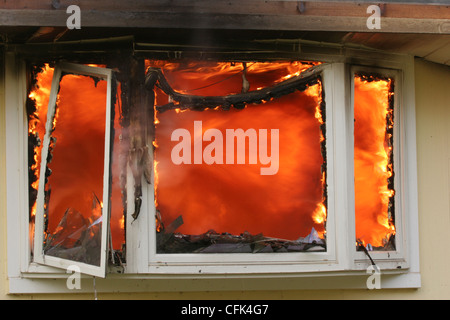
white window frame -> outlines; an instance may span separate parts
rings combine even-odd
[[[414,86],[414,58],[409,56],[381,56],[376,53],[347,52],[344,56],[327,56],[325,61],[333,63],[324,70],[323,84],[325,92],[327,112],[327,140],[328,166],[332,167],[327,175],[329,199],[328,206],[329,215],[327,237],[334,237],[337,248],[331,248],[325,253],[314,253],[315,257],[324,257],[328,260],[293,261],[289,256],[276,261],[263,261],[265,257],[250,262],[243,260],[225,264],[219,261],[196,261],[184,262],[158,260],[151,248],[150,242],[154,228],[153,185],[144,184],[141,214],[137,220],[127,217],[126,236],[126,264],[123,270],[125,274],[108,273],[104,282],[97,282],[97,287],[107,291],[116,291],[119,284],[122,291],[136,292],[140,291],[195,290],[201,282],[191,282],[195,279],[206,281],[227,279],[230,286],[223,290],[232,290],[241,286],[243,282],[249,283],[250,287],[264,288],[263,282],[268,288],[275,289],[278,285],[284,288],[365,288],[367,275],[366,270],[371,261],[361,252],[356,252],[354,216],[345,212],[354,212],[353,177],[353,135],[352,66],[359,66],[389,70],[397,70],[395,103],[396,107],[400,147],[399,154],[400,160],[395,162],[396,183],[400,183],[401,193],[397,195],[401,202],[402,255],[393,255],[389,252],[371,253],[372,257],[381,269],[384,281],[383,288],[420,288],[418,227],[416,144]],[[40,292],[70,292],[64,284],[52,285],[46,279],[67,278],[66,270],[40,265],[30,260],[28,209],[27,143],[27,121],[24,107],[26,99],[25,64],[12,53],[6,53],[5,85],[7,156],[7,202],[8,230],[19,230],[19,232],[8,232],[8,272],[11,293]],[[133,201],[128,201],[128,215],[134,212]],[[132,190],[133,180],[128,178],[129,190]],[[399,163],[401,163],[401,182],[398,177]],[[396,198],[396,222],[399,214],[397,207],[399,203]],[[340,106],[342,112],[329,111]],[[278,279],[276,285],[269,279]],[[313,255],[306,253],[308,259]],[[300,59],[314,58],[305,56]],[[252,279],[258,279],[257,285]]]
[[[282,272],[306,272],[342,270],[344,266],[337,255],[337,243],[335,222],[343,219],[344,211],[340,208],[335,206],[335,200],[334,173],[336,169],[334,165],[336,155],[343,148],[339,144],[340,139],[333,139],[333,134],[340,134],[333,130],[334,121],[327,121],[326,135],[327,171],[327,213],[327,252],[300,252],[278,253],[241,253],[237,254],[233,253],[209,254],[202,253],[188,254],[162,254],[156,253],[156,238],[155,219],[150,219],[146,225],[148,228],[144,233],[149,235],[148,258],[148,270],[144,273],[189,273],[193,274],[204,273],[223,273],[226,267],[226,273],[268,273],[278,270]],[[322,88],[325,92],[327,119],[332,119],[334,112],[333,99],[326,98],[338,94],[332,89],[341,83],[345,67],[343,63],[326,64],[317,68],[315,73],[322,78]],[[143,212],[148,212],[149,217],[155,217],[154,192],[153,185],[146,184],[143,192],[146,196],[146,207],[142,208]],[[138,233],[130,230],[130,235]],[[130,198],[127,203],[133,203]]]
[[[45,174],[40,174],[39,187],[37,198],[37,210],[35,219],[34,246],[34,263],[66,269],[70,267],[77,267],[83,273],[104,278],[106,274],[107,253],[108,247],[109,223],[110,157],[110,139],[111,105],[111,82],[112,72],[110,69],[69,63],[65,62],[61,62],[55,68],[53,76],[47,114],[47,120],[42,150],[42,158],[40,172],[46,172],[47,164],[47,155],[49,150],[51,130],[57,106],[57,96],[59,91],[61,78],[66,74],[71,74],[95,77],[107,81],[105,107],[105,135],[103,180],[102,217],[101,234],[100,265],[98,266],[44,254],[43,248],[44,240],[44,207],[45,197],[44,193],[45,187]]]
[[[404,167],[401,161],[404,157],[402,147],[406,141],[401,129],[404,128],[404,120],[401,115],[402,103],[402,73],[395,69],[377,68],[353,65],[350,69],[351,79],[350,85],[351,91],[350,115],[354,115],[354,75],[359,72],[370,74],[377,74],[394,79],[394,134],[393,139],[394,161],[394,170],[395,174],[394,181],[394,188],[396,192],[394,196],[395,208],[394,217],[395,215],[395,230],[396,238],[395,242],[396,250],[378,251],[370,251],[371,258],[379,262],[381,266],[388,269],[403,268],[408,268],[408,259],[406,258],[407,248],[407,233],[405,224],[409,220],[405,217],[404,204],[405,195],[404,191],[407,189],[404,178]],[[354,269],[367,269],[367,255],[362,251],[353,251]],[[353,226],[355,217],[354,214],[351,219]],[[354,149],[352,147],[352,158]]]

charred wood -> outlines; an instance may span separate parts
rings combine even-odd
[[[167,228],[163,228],[160,232],[157,233],[157,243],[159,247],[163,247],[166,243],[168,241],[172,238],[175,231],[184,223],[181,215],[179,217],[175,219],[172,223],[167,226]]]
[[[158,242],[158,253],[260,253],[283,252],[298,252],[321,251],[326,251],[326,247],[325,240],[321,239],[316,236],[300,238],[296,240],[289,240],[266,237],[262,234],[251,235],[248,231],[238,235],[234,235],[227,233],[218,233],[213,230],[210,230],[205,233],[198,235],[189,235],[178,233],[172,234],[164,243]],[[164,239],[160,236],[157,241]],[[316,234],[314,229],[310,233]]]
[[[145,178],[147,183],[151,183],[151,172],[152,164],[150,160],[149,151],[147,144],[147,133],[149,114],[147,106],[149,100],[148,98],[149,94],[144,90],[145,82],[145,74],[144,59],[139,59],[131,58],[130,63],[130,76],[129,97],[130,119],[130,142],[129,157],[128,162],[132,172],[134,180],[134,197],[135,209],[132,215],[133,219],[137,219],[139,215],[142,202],[142,179]]]
[[[323,66],[319,65],[311,68],[298,75],[277,84],[258,90],[223,96],[203,96],[182,94],[174,90],[167,81],[161,69],[157,68],[149,68],[146,75],[147,81],[146,90],[153,90],[152,84],[157,86],[172,98],[172,102],[162,106],[156,106],[157,111],[162,112],[173,109],[190,109],[196,111],[201,111],[208,109],[219,107],[223,110],[227,110],[233,107],[238,109],[242,109],[248,104],[257,104],[277,98],[291,93],[297,90],[303,91],[308,87],[317,84],[320,80],[319,72]]]

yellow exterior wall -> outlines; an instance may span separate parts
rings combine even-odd
[[[0,124],[0,299],[4,299],[6,298],[8,282],[7,281],[7,243],[6,222],[7,224],[6,215],[6,159],[5,155],[6,151],[5,126],[5,115],[4,78],[3,52],[0,50]]]
[[[108,294],[98,293],[98,299],[265,299],[430,299],[450,299],[450,252],[447,248],[450,244],[450,91],[450,68],[416,59],[415,68],[418,168],[419,231],[420,247],[420,263],[422,279],[421,289],[381,290],[309,290],[297,291],[293,290],[220,292],[190,292],[134,294]],[[0,92],[0,299],[49,299],[58,298],[93,299],[95,294],[57,295],[8,295],[6,237],[6,213],[5,142],[4,87],[1,81]]]

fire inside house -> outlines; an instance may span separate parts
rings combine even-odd
[[[304,75],[321,65],[315,62],[231,62],[146,60],[147,79],[154,78],[152,84],[145,89],[153,94],[154,105],[148,104],[153,116],[146,131],[154,133],[147,149],[153,152],[153,186],[155,195],[157,247],[158,253],[254,253],[327,251],[327,190],[326,109],[323,84],[320,74]],[[102,210],[102,181],[104,156],[105,84],[103,80],[77,75],[64,75],[61,79],[51,137],[51,153],[45,173],[40,172],[41,142],[45,132],[46,116],[54,67],[46,64],[33,68],[27,104],[29,124],[30,228],[33,232],[39,176],[46,173],[45,232],[45,250],[49,254],[97,265],[96,233],[100,222],[98,212]],[[356,245],[381,250],[391,250],[395,247],[393,164],[393,80],[374,75],[356,74],[354,78],[354,152]],[[127,112],[120,91],[126,89],[120,82],[114,92],[113,116],[114,137],[111,158],[110,248],[119,252],[125,247],[126,192],[125,173],[132,150],[129,136],[133,131],[133,121],[122,121]]]
[[[388,249],[393,249],[395,232],[394,219],[394,193],[393,148],[393,132],[394,124],[393,114],[394,92],[394,80],[372,75],[357,74],[354,78],[354,119],[354,156],[355,200],[356,238],[361,244]]]
[[[184,223],[177,228],[178,234],[167,241],[162,236],[159,245],[160,252],[178,252],[186,250],[198,252],[259,252],[293,250],[304,250],[305,246],[295,242],[310,235],[316,240],[315,250],[325,250],[326,192],[326,156],[324,140],[322,86],[320,78],[310,84],[277,97],[240,107],[229,108],[222,105],[202,111],[158,108],[156,114],[156,145],[155,158],[158,177],[156,188],[156,207],[160,214],[162,226],[168,226],[180,216]],[[233,65],[224,63],[192,63],[169,66],[164,75],[175,90],[199,96],[225,96],[265,88],[294,77],[315,64],[309,63],[237,63]],[[165,93],[156,90],[156,106],[166,106],[170,99]],[[191,134],[173,138],[173,131]]]

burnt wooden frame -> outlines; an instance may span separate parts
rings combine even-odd
[[[223,110],[227,110],[233,107],[238,109],[242,109],[248,104],[258,104],[293,92],[297,90],[303,91],[307,87],[318,83],[319,79],[317,73],[324,68],[320,65],[310,68],[303,72],[298,76],[294,76],[280,83],[265,88],[244,93],[225,95],[227,96],[204,96],[181,94],[172,89],[160,69],[152,68],[147,71],[146,86],[147,90],[152,90],[156,83],[170,98],[176,102],[171,102],[163,106],[156,106],[155,109],[159,112],[163,112],[172,109],[178,109],[182,110],[189,109],[196,111],[202,111],[206,109],[219,107]]]

